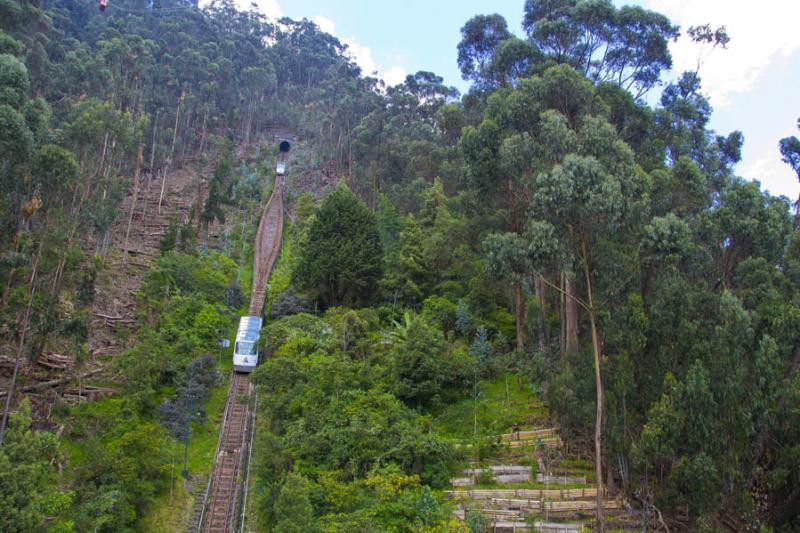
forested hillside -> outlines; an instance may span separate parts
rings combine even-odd
[[[271,280],[262,343],[265,360],[252,376],[259,395],[247,514],[251,531],[484,531],[486,516],[459,510],[448,490],[467,468],[477,488],[502,487],[487,465],[501,459],[582,479],[565,489],[594,490],[610,508],[606,524],[592,506],[562,519],[570,523],[612,528],[793,531],[800,528],[800,228],[797,203],[762,191],[755,177],[735,174],[744,136],[709,129],[712,108],[702,90],[702,71],[673,73],[668,43],[680,32],[721,54],[729,40],[722,27],[679,28],[658,13],[601,0],[520,0],[525,30],[516,36],[501,16],[478,14],[463,24],[457,66],[471,87],[463,96],[433,72],[420,71],[394,87],[361,72],[342,43],[307,20],[272,20],[224,1],[202,7],[175,0],[112,0],[103,12],[89,0],[0,0],[0,523],[1,531],[174,531],[189,527],[193,495],[210,471],[231,356],[218,346],[246,310],[255,230],[272,181],[276,138],[291,137],[283,248]],[[800,139],[775,139],[775,154],[800,174]],[[513,449],[521,429],[537,436],[529,451]],[[542,492],[553,487],[532,477],[517,486]]]

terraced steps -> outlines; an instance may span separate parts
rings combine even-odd
[[[515,465],[499,465],[482,468],[467,469],[462,472],[466,477],[452,478],[451,483],[455,486],[467,486],[475,484],[478,477],[486,474],[490,474],[494,482],[506,484],[509,483],[520,483],[532,480],[532,475],[531,466]]]
[[[478,513],[488,518],[489,522],[485,525],[494,533],[524,531],[534,531],[542,533],[574,533],[587,532],[591,530],[589,525],[582,523],[567,523],[533,520],[529,521],[522,515],[518,513],[513,514],[509,514],[490,509],[469,509],[468,511],[462,510],[456,511],[455,516],[461,520],[465,520],[467,513]]]
[[[548,475],[540,473],[537,473],[536,477],[536,481],[540,483],[556,484],[560,485],[577,484],[586,484],[588,479],[584,476],[578,477],[560,476]]]
[[[480,514],[485,531],[550,531],[554,532],[575,531],[590,531],[593,525],[593,516],[597,509],[598,489],[589,478],[589,461],[582,458],[565,458],[566,452],[552,449],[564,446],[555,428],[516,428],[512,432],[483,438],[494,445],[488,449],[498,463],[508,460],[507,464],[488,464],[484,448],[482,457],[476,455],[475,462],[450,481],[456,489],[445,493],[456,505],[455,516],[462,520],[474,513]],[[604,513],[608,519],[625,522],[627,518],[626,505],[621,499],[603,501]],[[508,486],[495,489],[496,484]],[[536,484],[548,485],[537,488]]]
[[[526,437],[522,436],[517,439],[513,439],[510,434],[504,434],[495,436],[482,438],[483,441],[496,442],[497,444],[506,446],[513,449],[518,448],[534,448],[538,447],[553,448],[559,448],[563,447],[563,442],[557,435],[553,436],[538,436]],[[458,441],[454,443],[455,448],[470,449],[474,447],[474,441]]]
[[[454,490],[444,492],[453,499],[490,500],[493,498],[509,498],[543,500],[560,500],[583,499],[595,498],[598,490],[593,486],[592,488],[565,489],[488,489]]]

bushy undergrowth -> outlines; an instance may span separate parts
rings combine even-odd
[[[232,312],[224,307],[225,294],[235,274],[235,266],[231,260],[219,254],[182,255],[171,252],[158,260],[148,273],[139,295],[141,325],[136,344],[116,359],[116,370],[123,379],[122,392],[118,397],[80,405],[59,415],[67,427],[74,501],[72,515],[76,530],[106,532],[131,531],[150,507],[168,488],[174,456],[175,439],[185,440],[189,426],[189,406],[191,402],[191,425],[202,424],[205,415],[204,404],[217,378],[216,362],[209,354],[216,354],[219,337],[228,335]]]

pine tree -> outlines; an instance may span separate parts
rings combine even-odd
[[[357,306],[366,304],[371,298],[382,272],[382,249],[376,218],[355,195],[342,184],[323,201],[309,230],[308,241],[294,273],[294,281],[298,287],[308,291],[325,306]]]

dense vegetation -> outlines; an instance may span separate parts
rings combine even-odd
[[[500,15],[477,15],[463,25],[457,63],[472,88],[462,97],[433,72],[419,72],[393,88],[362,74],[342,44],[307,20],[274,22],[219,1],[201,10],[189,2],[120,0],[101,13],[89,0],[4,1],[0,1],[0,328],[9,401],[2,419],[19,398],[20,364],[54,350],[74,356],[76,374],[88,358],[87,340],[97,276],[109,266],[110,233],[123,201],[144,177],[165,176],[196,161],[214,163],[201,203],[167,229],[158,258],[138,290],[136,334],[127,351],[107,364],[117,397],[53,412],[63,431],[33,431],[27,402],[13,409],[0,448],[1,530],[114,531],[141,529],[143,516],[170,490],[174,447],[187,435],[189,403],[201,411],[218,377],[209,358],[244,301],[237,281],[248,262],[252,228],[240,233],[237,223],[252,222],[261,198],[262,168],[242,163],[237,147],[254,148],[276,129],[290,129],[303,143],[294,157],[287,198],[294,216],[271,290],[264,349],[271,357],[256,373],[263,425],[255,451],[256,503],[263,524],[275,531],[450,528],[448,506],[437,496],[460,457],[436,420],[446,406],[478,396],[481,384],[512,373],[540,390],[567,439],[593,443],[598,480],[658,509],[679,527],[718,529],[723,522],[786,531],[800,528],[800,231],[789,200],[772,196],[734,173],[744,138],[738,131],[722,136],[708,128],[711,111],[697,71],[665,77],[672,65],[667,44],[680,30],[662,15],[637,7],[616,7],[607,0],[524,1],[524,36],[515,36]],[[703,26],[685,29],[695,41],[725,48],[726,32]],[[775,152],[797,172],[800,140],[788,136]],[[216,252],[204,245],[203,231],[227,220]],[[343,181],[315,207],[326,181]],[[656,107],[641,98],[664,86]]]

